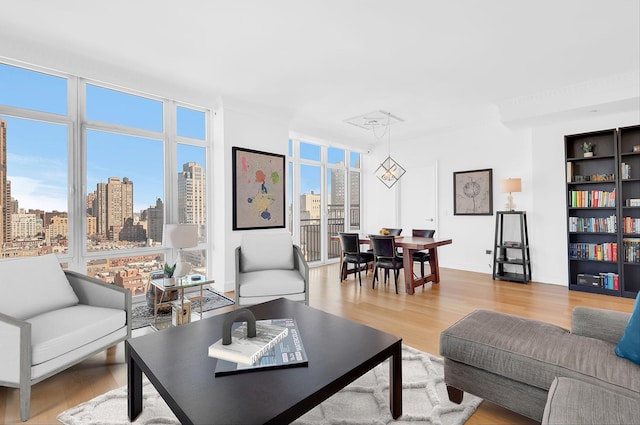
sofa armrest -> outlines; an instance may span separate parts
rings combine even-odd
[[[590,307],[575,307],[572,313],[572,326],[571,333],[577,335],[594,338],[609,342],[615,344],[619,341],[623,334],[630,317],[629,313],[620,312],[609,310]]]
[[[0,351],[0,383],[5,383],[17,387],[20,382],[28,382],[31,378],[31,324],[25,321],[0,313],[0,341],[2,341],[3,347]]]
[[[92,306],[125,310],[127,319],[128,333],[130,337],[131,331],[131,307],[132,301],[130,291],[115,285],[108,284],[94,278],[73,271],[65,270],[65,274],[71,286],[79,299],[80,304],[90,305]]]
[[[294,261],[294,268],[296,268],[300,274],[304,278],[305,286],[305,304],[308,305],[309,303],[309,268],[301,250],[298,245],[293,245]]]

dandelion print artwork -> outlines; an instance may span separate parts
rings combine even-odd
[[[461,172],[454,172],[454,215],[493,215],[492,186],[492,169],[485,169],[483,170],[477,170]]]

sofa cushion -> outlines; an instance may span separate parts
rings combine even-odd
[[[561,377],[554,380],[550,388],[542,419],[542,425],[571,424],[592,425],[611,424],[637,424],[640,417],[640,402],[636,399],[630,398],[597,386],[575,379]]]
[[[576,378],[628,394],[640,392],[640,367],[615,355],[613,344],[599,340],[570,334],[566,329],[547,323],[491,311],[477,310],[441,333],[441,354],[449,359],[546,390],[557,376]]]
[[[262,270],[287,269],[293,269],[294,265],[292,239],[290,233],[260,233],[256,234],[252,233],[243,235],[241,246],[241,272],[250,272]]]
[[[0,293],[12,295],[0,297],[0,312],[21,320],[50,311],[75,305],[80,302],[68,281],[55,254],[42,255],[44,256],[28,257],[0,261],[0,273],[3,277],[0,281]]]
[[[122,310],[90,306],[81,304],[56,310],[33,317],[27,320],[32,325],[32,364],[36,365],[45,362],[89,343],[125,326],[126,320],[126,312]]]
[[[297,270],[267,270],[264,271],[245,273],[241,275],[241,280],[239,283],[239,296],[244,297],[265,296],[269,297],[289,294],[304,293],[305,289],[305,285],[304,280]]]
[[[640,365],[640,291],[637,295],[632,313],[626,328],[622,337],[615,347],[615,353],[619,356],[627,359],[639,365]]]

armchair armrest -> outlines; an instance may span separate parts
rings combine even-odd
[[[79,299],[80,304],[91,305],[90,306],[118,309],[126,311],[128,334],[131,335],[131,293],[127,290],[114,285],[107,284],[99,280],[73,271],[65,270],[64,272],[71,286]]]
[[[301,250],[298,245],[293,245],[294,255],[294,268],[296,268],[300,274],[304,279],[305,285],[305,304],[308,305],[309,303],[309,268],[307,263],[304,258],[303,254]]]
[[[3,344],[3,348],[0,352],[0,384],[5,383],[15,387],[24,379],[31,380],[31,324],[25,321],[0,313],[0,339]]]
[[[572,326],[571,333],[577,335],[594,338],[609,342],[615,344],[619,341],[623,334],[630,317],[630,313],[619,312],[610,310],[587,307],[575,307],[572,313]]]

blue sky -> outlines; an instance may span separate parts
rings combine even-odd
[[[7,121],[7,174],[12,183],[12,196],[18,200],[21,208],[36,208],[51,210],[67,211],[68,173],[67,129],[65,125],[8,117],[0,115],[0,119]],[[107,133],[96,130],[87,130],[87,192],[93,192],[98,182],[106,182],[109,177],[128,177],[134,184],[134,212],[155,204],[157,198],[163,198],[163,143],[158,140]],[[23,70],[0,63],[0,104],[66,115],[66,79]],[[87,89],[87,118],[95,120],[162,132],[162,104],[156,101],[112,91],[89,85]],[[178,135],[204,140],[205,130],[204,112],[179,107],[177,115]],[[205,148],[178,144],[176,169],[181,172],[183,164],[190,161],[205,165]]]

